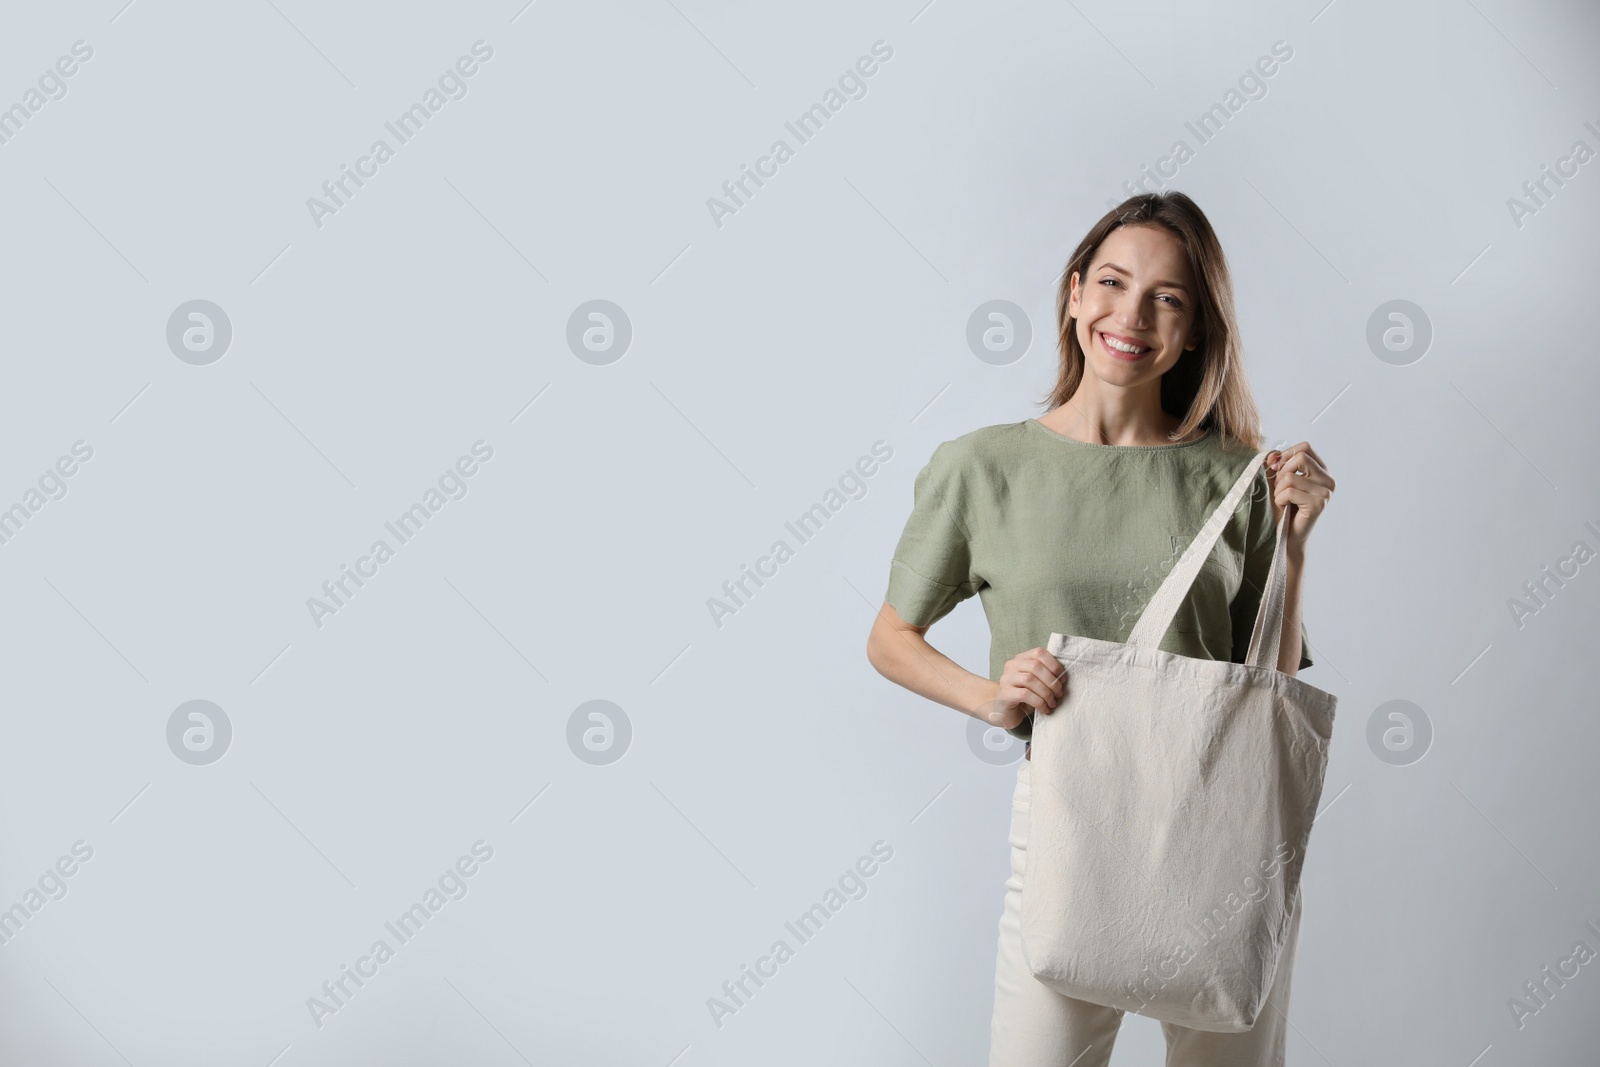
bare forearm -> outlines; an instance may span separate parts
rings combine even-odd
[[[910,630],[887,629],[875,635],[869,647],[869,659],[876,670],[891,681],[928,699],[974,717],[980,717],[979,710],[995,697],[998,687],[996,683],[964,669],[928,643],[922,635]]]

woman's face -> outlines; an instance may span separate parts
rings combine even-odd
[[[1179,240],[1163,227],[1139,224],[1118,227],[1100,244],[1085,278],[1074,273],[1068,307],[1079,343],[1086,356],[1087,369],[1108,385],[1130,386],[1158,379],[1188,350],[1197,347],[1196,311],[1198,293]],[[1133,352],[1118,350],[1117,343],[1136,348]]]

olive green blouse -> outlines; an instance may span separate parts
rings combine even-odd
[[[886,600],[910,625],[930,626],[976,592],[980,598],[991,629],[989,678],[998,682],[1005,662],[1025,650],[1045,646],[1052,631],[1124,643],[1151,596],[1255,453],[1235,440],[1226,450],[1215,430],[1192,442],[1153,446],[1118,446],[1084,443],[1060,434],[1031,419],[981,428],[940,444],[915,479],[913,508],[892,558]],[[1179,655],[1244,662],[1277,533],[1267,478],[1263,467],[1201,571],[1159,648]],[[1303,623],[1300,669],[1313,665]],[[1032,734],[1030,718],[1009,732],[1024,740]]]

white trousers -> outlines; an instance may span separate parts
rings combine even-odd
[[[991,1030],[990,1067],[1107,1067],[1124,1012],[1061,995],[1036,979],[1028,967],[1021,948],[1021,900],[1025,870],[1029,806],[1030,760],[1021,760],[1012,805],[1010,836],[1011,868],[999,930],[994,1009]],[[1292,969],[1304,897],[1302,884],[1293,922],[1266,1002],[1253,1029],[1240,1033],[1216,1033],[1161,1023],[1167,1043],[1166,1067],[1283,1067]]]

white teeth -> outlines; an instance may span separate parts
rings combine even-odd
[[[1134,354],[1141,353],[1149,349],[1139,346],[1126,344],[1116,339],[1109,337],[1103,333],[1100,335],[1104,344],[1118,351],[1130,354]]]

